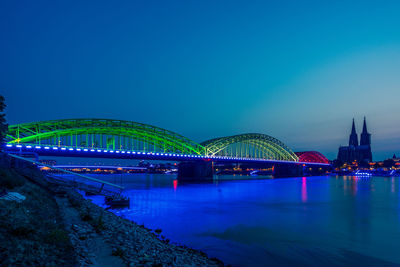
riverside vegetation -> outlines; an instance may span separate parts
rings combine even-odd
[[[153,231],[131,221],[122,218],[102,208],[83,198],[81,194],[68,188],[49,186],[45,181],[43,175],[35,166],[9,158],[4,154],[0,154],[0,192],[17,192],[25,196],[25,200],[20,203],[14,201],[0,200],[0,266],[225,266],[222,262],[217,259],[208,258],[205,253],[187,247],[174,245],[161,236],[161,228]]]

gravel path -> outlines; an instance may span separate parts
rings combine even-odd
[[[81,219],[82,215],[74,208],[71,205],[67,198],[61,197],[55,197],[60,210],[66,230],[69,234],[70,239],[78,255],[78,261],[80,266],[112,267],[125,266],[123,260],[119,257],[112,255],[112,247],[104,241],[103,237],[99,235],[91,224]]]

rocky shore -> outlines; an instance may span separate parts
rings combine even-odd
[[[222,262],[216,259],[210,259],[202,252],[185,247],[177,246],[169,243],[169,240],[162,240],[160,237],[161,230],[156,230],[153,232],[149,229],[111,213],[85,199],[77,192],[70,191],[66,193],[66,199],[59,198],[58,201],[67,216],[63,216],[69,220],[75,216],[67,215],[75,212],[71,209],[78,211],[81,220],[77,220],[72,223],[65,223],[71,226],[68,230],[73,236],[72,241],[72,245],[82,248],[82,251],[88,251],[89,257],[84,258],[80,262],[89,264],[96,263],[96,251],[92,251],[90,243],[97,240],[101,239],[112,248],[112,255],[120,257],[126,265],[131,266],[224,266]]]
[[[205,253],[186,247],[172,244],[166,239],[162,238],[160,229],[153,231],[109,212],[85,199],[76,191],[61,187],[50,187],[39,181],[44,180],[42,175],[35,167],[24,164],[6,164],[0,162],[0,192],[17,192],[27,198],[20,203],[6,200],[0,200],[0,266],[156,266],[225,266],[222,262],[217,259],[208,258]]]

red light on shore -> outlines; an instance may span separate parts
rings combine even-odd
[[[178,182],[177,178],[176,180],[173,180],[173,184],[174,190],[175,192],[177,190]]]

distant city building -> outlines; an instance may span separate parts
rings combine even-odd
[[[365,116],[364,119],[363,130],[360,137],[360,145],[358,142],[358,136],[356,132],[354,119],[353,118],[352,130],[349,139],[349,146],[341,146],[339,149],[337,161],[340,164],[357,162],[358,163],[367,163],[372,162],[371,139],[371,134],[368,133],[366,121]]]
[[[53,166],[57,164],[56,160],[47,159],[45,160],[39,160],[39,162],[45,164]]]

